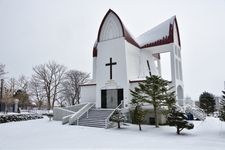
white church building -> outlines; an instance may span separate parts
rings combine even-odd
[[[96,41],[93,48],[93,79],[88,83],[81,85],[81,95],[80,100],[81,104],[67,107],[54,108],[53,113],[53,119],[60,121],[64,124],[76,125],[103,128],[109,128],[113,126],[113,122],[110,121],[110,118],[117,109],[126,114],[129,122],[132,122],[132,113],[128,110],[132,109],[130,102],[132,98],[130,91],[137,87],[139,82],[143,82],[146,78],[146,76],[155,75],[162,76],[162,72],[161,57],[164,52],[170,55],[170,62],[171,85],[176,94],[177,107],[183,110],[187,113],[191,113],[197,118],[201,120],[205,120],[206,116],[203,110],[189,105],[184,105],[182,68],[181,49],[180,39],[177,21],[175,16],[172,17],[136,38],[131,35],[126,28],[117,14],[113,10],[108,10],[100,25]],[[154,124],[155,117],[153,111],[152,106],[149,104],[144,106],[148,112],[145,117],[144,123],[149,124]],[[166,123],[165,115],[159,113],[157,118],[160,124]]]
[[[132,90],[139,84],[137,83],[144,81],[146,76],[155,75],[161,76],[161,62],[160,55],[163,53],[170,53],[171,79],[172,80],[171,84],[176,92],[176,97],[177,101],[181,106],[183,103],[183,83],[182,70],[181,47],[178,25],[176,17],[174,16],[148,31],[138,37],[133,37],[127,29],[117,14],[110,9],[104,17],[100,25],[96,41],[93,48],[93,79],[88,83],[81,85],[81,103],[85,103],[89,102],[94,103],[96,108],[102,108],[107,109],[116,108],[121,102],[123,99],[123,108],[130,108],[130,101],[132,98],[130,93],[130,89]]]

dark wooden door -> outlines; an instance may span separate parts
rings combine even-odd
[[[106,101],[107,97],[106,99],[106,90],[101,90],[101,108],[106,108],[107,104]]]
[[[118,106],[120,104],[123,99],[123,89],[118,89]]]

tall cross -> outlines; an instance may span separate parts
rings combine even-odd
[[[112,58],[110,58],[110,63],[105,64],[106,66],[110,66],[110,79],[112,79],[112,65],[116,65],[117,63],[116,62],[112,62]]]

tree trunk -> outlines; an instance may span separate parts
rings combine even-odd
[[[46,93],[47,95],[47,109],[50,110],[51,108],[51,100],[50,91],[50,87],[47,87]]]
[[[156,106],[154,106],[154,110],[155,120],[155,127],[158,128],[159,126],[158,122],[157,111]]]
[[[141,128],[141,124],[139,124],[139,128],[140,132],[142,129]]]
[[[118,128],[120,128],[120,122],[116,122],[118,123]]]
[[[180,135],[180,129],[177,125],[177,134]]]
[[[179,127],[177,127],[177,134],[180,134],[179,129]]]

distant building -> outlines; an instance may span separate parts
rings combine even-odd
[[[184,101],[185,105],[195,106],[195,101],[192,100],[191,97],[185,97]]]
[[[220,110],[221,106],[220,103],[222,99],[222,98],[223,97],[215,96],[215,109],[216,111]]]

